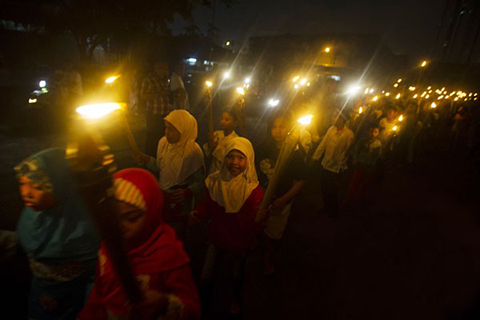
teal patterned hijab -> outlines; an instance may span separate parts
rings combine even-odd
[[[42,151],[26,159],[15,167],[18,178],[25,177],[39,185],[41,189],[52,193],[56,203],[54,207],[41,211],[36,211],[29,207],[24,207],[17,228],[18,237],[22,246],[29,256],[36,260],[48,259],[60,262],[89,260],[96,257],[99,246],[99,241],[85,205],[75,186],[73,178],[65,158],[65,149],[55,148]]]

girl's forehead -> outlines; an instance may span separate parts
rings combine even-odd
[[[237,149],[235,149],[231,150],[228,154],[229,155],[235,155],[240,156],[247,157],[243,152]]]

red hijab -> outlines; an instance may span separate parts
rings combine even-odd
[[[118,172],[114,175],[114,179],[122,179],[131,183],[140,191],[146,206],[146,228],[145,233],[149,234],[147,240],[139,246],[131,250],[127,254],[135,276],[156,274],[180,267],[188,263],[189,259],[183,248],[182,242],[177,238],[173,229],[162,221],[162,193],[155,178],[148,171],[141,169],[126,169]],[[111,312],[117,315],[124,315],[127,311],[128,300],[122,286],[116,277],[104,243],[101,246],[96,280],[94,290],[82,314],[88,318],[89,310],[96,313],[92,308],[88,308],[89,303],[102,305]]]

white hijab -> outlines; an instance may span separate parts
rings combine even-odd
[[[190,176],[200,168],[204,166],[204,158],[203,153],[199,145],[195,142],[198,132],[196,119],[190,113],[184,110],[173,110],[164,119],[171,124],[180,132],[181,136],[180,141],[174,144],[170,144],[164,136],[159,142],[157,152],[157,164],[160,169],[159,183],[162,190],[167,190],[173,186],[180,185]]]
[[[255,167],[254,156],[254,151],[252,145],[249,140],[241,137],[231,139],[227,144],[225,152],[225,157],[233,150],[239,151],[245,155],[247,159],[247,164],[246,168],[242,173],[235,177],[231,175],[226,165],[224,157],[220,170],[209,175],[206,180],[206,184],[212,199],[221,206],[224,207],[227,213],[234,213],[240,210],[252,192],[259,184]]]

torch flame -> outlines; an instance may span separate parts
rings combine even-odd
[[[398,119],[398,121],[402,122],[404,118],[403,119],[403,115],[400,115]]]
[[[239,94],[241,95],[245,95],[245,92],[243,88],[241,87],[237,87],[237,89],[236,89]]]
[[[83,118],[90,119],[97,119],[107,115],[116,110],[122,109],[121,108],[120,104],[111,102],[112,103],[103,103],[86,105],[78,107],[77,106],[76,112],[82,116]]]
[[[310,124],[311,121],[313,117],[313,115],[308,115],[306,116],[305,116],[297,120],[297,122],[305,126]]]
[[[119,77],[120,76],[110,76],[112,77],[108,77],[105,81],[106,84],[111,84],[116,81]]]
[[[435,102],[432,102],[431,107],[432,108],[436,108],[436,106],[437,106]]]
[[[208,86],[209,88],[212,87],[213,83],[210,81],[206,81],[207,88]]]

